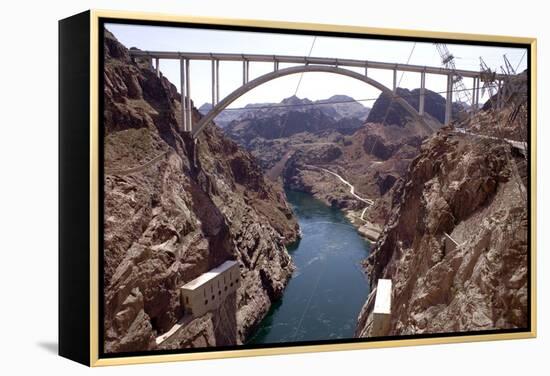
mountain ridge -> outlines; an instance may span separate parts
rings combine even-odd
[[[327,115],[339,120],[346,118],[356,118],[362,120],[367,118],[370,108],[363,105],[351,97],[337,94],[328,98],[313,101],[307,98],[300,98],[295,95],[284,98],[279,102],[248,103],[243,108],[229,108],[225,109],[216,117],[215,121],[221,128],[225,128],[233,121],[242,120],[253,117],[264,116],[267,114],[281,114],[287,111],[292,110],[302,112],[306,111],[310,108],[316,107]],[[199,107],[199,112],[204,115],[213,108],[211,103],[205,103]],[[252,109],[256,113],[250,113]],[[333,103],[335,102],[344,102],[342,103]]]

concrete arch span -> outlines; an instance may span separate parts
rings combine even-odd
[[[246,93],[255,88],[271,80],[288,75],[305,72],[322,72],[338,74],[356,79],[372,86],[389,95],[393,96],[395,101],[398,103],[424,127],[428,133],[435,131],[417,111],[407,102],[402,97],[398,96],[389,88],[377,81],[369,77],[351,70],[334,66],[320,65],[307,65],[297,66],[276,70],[256,78],[246,83],[228,95],[211,109],[211,111],[207,114],[197,123],[192,132],[193,139],[197,137],[207,124],[211,122],[216,116],[233,102]]]

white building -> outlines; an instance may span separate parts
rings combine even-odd
[[[376,290],[375,301],[373,312],[373,319],[371,332],[370,336],[384,336],[388,334],[390,328],[392,288],[392,281],[389,279],[378,279]]]
[[[219,266],[203,274],[191,281],[180,287],[182,303],[186,313],[190,314],[196,317],[204,314],[219,307],[228,295],[236,291],[240,283],[240,271],[238,261],[226,261]]]

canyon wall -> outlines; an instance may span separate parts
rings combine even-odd
[[[494,329],[526,328],[528,324],[528,253],[527,170],[525,157],[503,139],[491,139],[458,132],[449,126],[423,142],[420,154],[413,160],[404,178],[397,183],[392,196],[389,218],[379,240],[365,264],[373,291],[359,316],[356,336],[369,337],[372,326],[374,296],[378,278],[391,279],[393,284],[390,325],[386,335],[398,335],[471,331]],[[448,234],[456,243],[449,241]]]
[[[294,268],[285,245],[298,237],[298,225],[281,189],[265,181],[260,167],[252,156],[226,137],[214,126],[208,126],[196,141],[181,131],[180,96],[175,87],[164,77],[157,77],[147,60],[132,61],[128,50],[105,30],[104,113],[104,249],[103,258],[104,278],[104,348],[107,353],[236,344],[241,343],[268,311],[273,301],[279,298]],[[199,317],[186,317],[178,292],[179,287],[226,260],[238,260],[241,272],[241,285],[237,292],[228,298],[218,310]],[[159,345],[154,339],[179,322],[183,327],[169,340]],[[196,123],[202,115],[193,108],[193,119]]]

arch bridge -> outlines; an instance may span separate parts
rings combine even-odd
[[[479,106],[480,83],[488,79],[497,82],[500,87],[507,77],[503,74],[494,74],[487,79],[485,72],[468,70],[452,69],[441,67],[393,63],[363,60],[300,56],[248,54],[214,53],[174,52],[130,50],[132,58],[143,58],[150,61],[150,66],[155,68],[156,73],[160,78],[160,59],[180,60],[180,92],[183,98],[181,107],[182,131],[191,133],[194,139],[198,136],[205,126],[229,105],[241,96],[256,87],[271,80],[288,75],[306,72],[323,72],[337,74],[350,77],[366,83],[389,95],[430,132],[434,131],[430,124],[424,120],[425,106],[426,74],[447,76],[445,116],[445,125],[449,124],[451,120],[453,93],[453,85],[456,80],[464,78],[472,78],[472,110],[475,111]],[[192,126],[190,82],[191,78],[190,65],[191,60],[211,61],[211,67],[212,108],[198,123]],[[221,100],[219,93],[219,61],[233,61],[242,62],[242,85]],[[396,93],[398,72],[414,72],[420,74],[419,107],[418,111]],[[249,81],[249,67],[251,62],[273,62],[273,70]],[[393,72],[392,86],[388,87],[368,76],[369,69],[389,70]],[[285,68],[279,68],[280,63],[300,64]],[[364,68],[363,74],[348,68]]]

